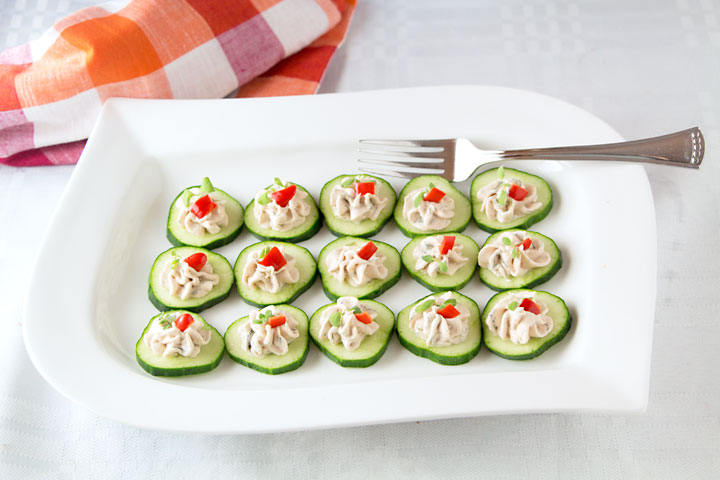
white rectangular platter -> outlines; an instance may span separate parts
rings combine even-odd
[[[393,338],[383,358],[369,369],[344,369],[328,360],[313,345],[302,368],[279,376],[263,375],[224,358],[217,370],[202,375],[171,379],[155,378],[142,371],[135,359],[135,343],[155,310],[147,298],[147,279],[154,257],[170,246],[165,237],[167,210],[174,196],[186,186],[198,184],[205,175],[246,206],[256,191],[278,176],[305,186],[316,198],[324,182],[339,174],[356,172],[357,142],[359,138],[446,138],[463,136],[486,148],[511,148],[610,142],[622,140],[614,130],[588,113],[558,100],[527,92],[497,87],[461,86],[395,90],[300,97],[241,100],[164,101],[112,99],[106,105],[50,225],[35,268],[24,319],[26,346],[37,369],[62,394],[97,413],[125,423],[153,429],[206,432],[269,432],[507,413],[574,411],[634,412],[646,409],[656,283],[655,223],[652,196],[644,170],[638,165],[613,163],[513,162],[510,166],[543,176],[555,191],[555,204],[549,216],[532,228],[554,239],[564,254],[564,267],[551,281],[536,288],[559,295],[567,302],[575,322],[567,338],[535,360],[519,362],[502,359],[484,349],[467,365],[442,366],[409,353]],[[400,282],[377,299],[396,312],[428,293],[404,272]],[[250,310],[234,290],[228,300],[201,313],[220,332]],[[328,302],[319,281],[293,304],[310,314]],[[217,250],[233,264],[241,249],[256,241],[245,229],[233,243]],[[483,307],[493,293],[476,278],[461,291]],[[400,249],[408,242],[392,221],[375,237]],[[316,255],[333,237],[325,227],[313,238],[301,243]],[[465,232],[481,244],[488,235],[471,224]],[[468,195],[469,181],[457,185]],[[391,182],[399,193],[403,181]]]

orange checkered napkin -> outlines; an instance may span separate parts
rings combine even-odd
[[[239,88],[237,97],[310,94],[315,92],[333,54],[344,38],[355,6],[355,0],[125,0],[84,9],[59,21],[37,40],[0,53],[0,163],[19,166],[75,163],[105,100],[112,97],[163,98],[222,98]]]

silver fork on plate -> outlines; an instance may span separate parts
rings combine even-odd
[[[454,182],[466,180],[479,168],[487,164],[511,160],[603,160],[661,164],[698,169],[704,156],[704,138],[698,127],[662,136],[619,143],[500,151],[478,149],[466,138],[430,140],[360,140],[359,154],[360,170],[368,173],[405,178],[411,178],[426,174],[436,174]]]

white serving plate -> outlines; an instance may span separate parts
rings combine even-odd
[[[254,192],[278,176],[303,184],[316,198],[323,183],[338,174],[354,172],[358,138],[443,138],[464,136],[488,148],[529,147],[621,141],[621,137],[608,125],[581,109],[547,96],[500,87],[456,86],[249,100],[167,101],[116,99],[108,101],[60,202],[38,257],[25,310],[24,327],[26,347],[38,371],[62,394],[98,414],[132,425],[161,430],[209,432],[268,432],[509,413],[576,411],[635,412],[644,410],[647,404],[656,282],[656,239],[652,194],[643,168],[630,163],[512,162],[511,166],[542,175],[553,186],[556,202],[550,216],[532,228],[556,240],[566,262],[554,279],[538,288],[563,297],[576,320],[566,339],[535,360],[522,362],[504,360],[483,349],[474,360],[462,366],[442,366],[410,354],[393,338],[384,357],[370,369],[342,369],[312,346],[305,364],[297,371],[271,377],[236,364],[226,356],[214,372],[172,380],[150,377],[135,362],[134,344],[155,310],[147,298],[147,275],[156,255],[170,246],[164,236],[168,206],[177,192],[207,176],[246,206]],[[201,314],[221,332],[251,309],[234,292],[229,299]],[[378,299],[396,312],[428,292],[404,274],[401,282]],[[294,303],[309,314],[328,302],[318,283]],[[216,250],[233,262],[242,248],[256,241],[245,229],[236,242]],[[475,299],[482,308],[493,293],[476,278],[461,292]],[[401,249],[408,241],[391,221],[377,237]],[[315,255],[334,237],[325,229],[303,244]],[[472,225],[465,232],[481,244],[488,235]],[[467,195],[469,181],[458,185]],[[403,182],[392,182],[399,193]]]

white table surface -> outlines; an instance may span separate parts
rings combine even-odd
[[[565,99],[602,117],[628,139],[651,136],[698,125],[704,130],[708,152],[700,172],[647,165],[657,211],[658,243],[658,287],[649,406],[646,414],[627,416],[554,414],[487,417],[282,434],[242,436],[177,435],[131,428],[96,416],[57,394],[32,367],[22,342],[22,307],[32,265],[54,207],[72,173],[73,167],[0,168],[0,479],[139,478],[465,478],[720,478],[720,375],[718,370],[720,258],[720,156],[714,152],[720,138],[720,3],[714,0],[577,0],[515,1],[361,0],[346,43],[335,57],[321,89],[322,93],[439,84],[494,84],[528,89]],[[94,2],[77,0],[0,0],[0,50],[36,37],[57,18]],[[629,248],[643,248],[643,238],[628,239]]]

